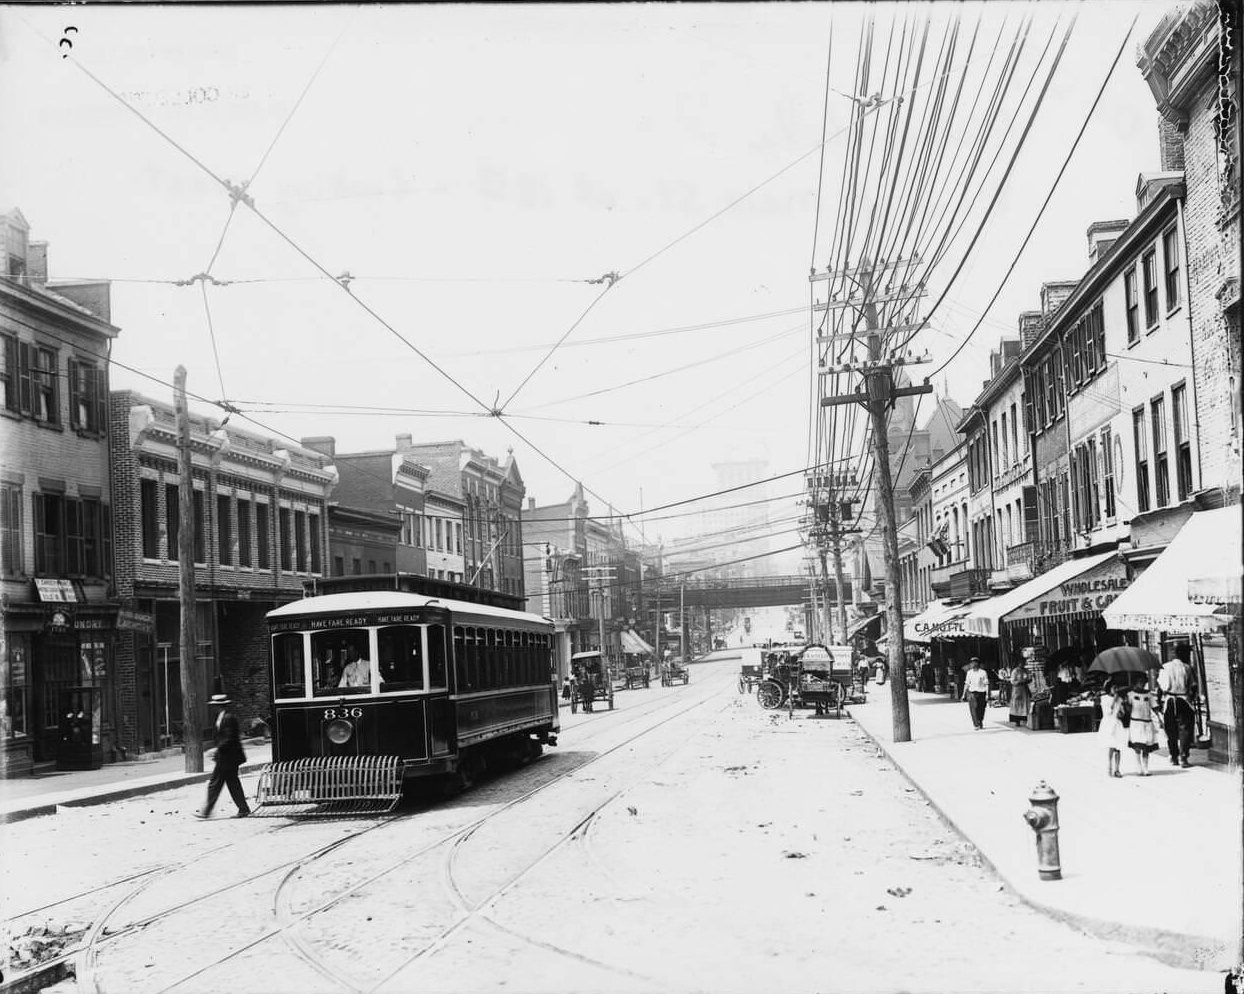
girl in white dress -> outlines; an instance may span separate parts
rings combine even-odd
[[[1128,695],[1131,713],[1128,728],[1128,744],[1136,754],[1141,776],[1149,776],[1149,754],[1158,748],[1158,739],[1155,720],[1156,716],[1152,696],[1147,690],[1147,682],[1145,677],[1138,675],[1133,680],[1132,689]]]
[[[1120,766],[1122,750],[1129,746],[1127,720],[1130,724],[1130,707],[1126,686],[1117,683],[1113,688],[1107,687],[1101,698],[1102,719],[1097,731],[1098,738],[1108,749],[1108,777],[1121,777]]]

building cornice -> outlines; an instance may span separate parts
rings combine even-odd
[[[121,329],[77,307],[72,307],[34,289],[7,278],[0,278],[0,291],[15,307],[39,315],[75,325],[78,329],[109,339],[117,338]]]
[[[1192,4],[1168,12],[1138,49],[1137,64],[1154,97],[1159,113],[1182,131],[1187,127],[1189,106],[1195,95],[1216,71],[1220,25],[1216,3],[1198,0]]]

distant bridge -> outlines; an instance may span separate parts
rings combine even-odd
[[[711,609],[765,607],[799,604],[807,601],[810,593],[808,576],[793,575],[726,579],[689,578],[685,580],[666,580],[661,583],[660,604],[664,610],[677,609],[681,600],[686,607],[699,607]],[[849,603],[852,599],[851,581],[847,579],[843,585],[843,601]],[[835,585],[831,579],[827,593],[831,604],[837,600]]]

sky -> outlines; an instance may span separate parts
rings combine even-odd
[[[989,352],[1037,302],[1042,281],[1078,279],[1089,266],[1085,230],[1092,221],[1135,216],[1136,175],[1158,169],[1157,110],[1135,64],[1135,50],[1169,3],[950,3],[847,3],[506,5],[0,6],[0,210],[18,206],[48,248],[51,279],[112,279],[114,386],[169,399],[175,367],[185,365],[196,412],[224,399],[253,419],[246,427],[276,436],[335,436],[339,452],[389,448],[399,432],[423,442],[459,438],[501,459],[512,448],[529,495],[540,504],[563,501],[581,481],[594,511],[651,509],[715,490],[714,463],[760,458],[776,476],[808,465],[812,370],[808,270],[827,266],[841,187],[861,24],[871,14],[881,35],[902,23],[980,23],[982,39],[1031,14],[1033,47],[1080,12],[1048,92],[972,251],[965,248],[985,209],[985,196],[965,205],[964,237],[931,272],[928,304],[945,297],[912,346],[941,365],[984,318],[955,358],[932,378],[936,393],[968,406],[987,377]],[[1053,182],[1134,17],[1139,19],[1081,142],[1010,278],[1003,278]],[[218,180],[243,183],[261,216],[233,202]],[[648,539],[692,529],[690,517],[651,524]],[[798,474],[771,485],[773,495],[799,490]],[[794,499],[776,503],[770,517],[790,519]]]

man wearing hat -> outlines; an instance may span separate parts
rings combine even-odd
[[[963,698],[968,701],[971,718],[975,729],[982,729],[986,704],[989,688],[988,673],[981,668],[979,658],[974,656],[969,660],[969,667],[964,678]]]
[[[196,812],[196,816],[203,819],[209,818],[223,787],[227,786],[231,797],[238,808],[237,817],[242,818],[251,814],[238,774],[239,767],[245,762],[246,758],[241,742],[237,717],[227,709],[232,703],[223,691],[212,694],[209,705],[218,710],[215,726],[216,730],[216,748],[214,754],[214,768],[208,784],[206,803],[202,809]]]

